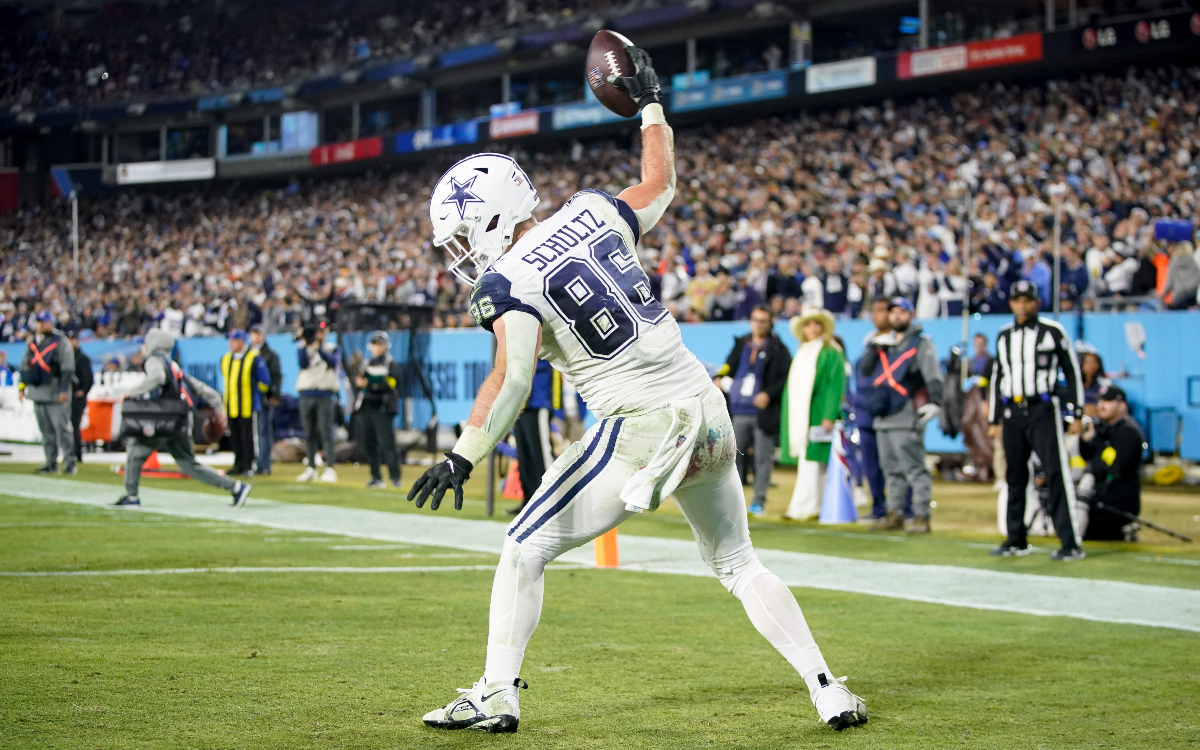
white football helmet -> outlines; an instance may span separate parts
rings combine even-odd
[[[540,199],[526,174],[512,158],[500,154],[484,153],[471,156],[456,163],[440,179],[432,192],[430,210],[435,246],[443,248],[451,257],[447,267],[461,281],[472,286],[485,269],[511,246],[516,225],[530,218]]]

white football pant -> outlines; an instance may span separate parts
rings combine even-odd
[[[607,418],[592,427],[553,464],[534,496],[510,526],[493,585],[485,681],[511,681],[518,678],[525,649],[537,626],[542,605],[545,565],[570,549],[586,544],[633,515],[618,496],[631,476],[646,465],[670,428],[673,410],[664,408],[641,414]],[[702,557],[728,590],[742,602],[752,623],[803,677],[813,695],[819,687],[816,674],[829,672],[791,591],[758,561],[750,542],[744,495],[736,469],[733,430],[721,392],[713,386],[702,397],[702,422],[687,475],[673,495],[695,534]]]

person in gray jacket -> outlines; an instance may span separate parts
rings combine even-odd
[[[154,451],[166,451],[174,458],[180,471],[207,484],[225,489],[231,493],[234,507],[242,507],[250,493],[251,485],[223,475],[196,461],[192,437],[194,416],[189,414],[186,433],[174,436],[137,437],[128,440],[125,476],[125,495],[113,505],[120,506],[139,506],[138,488],[142,466]],[[185,374],[169,357],[175,344],[175,336],[164,329],[151,329],[147,334],[143,345],[145,378],[118,397],[122,400],[149,395],[155,399],[182,398],[190,401],[197,396],[224,417],[222,395],[194,377]]]
[[[77,470],[73,428],[71,420],[70,401],[75,369],[75,353],[66,335],[55,328],[53,317],[47,310],[36,313],[35,331],[28,343],[22,363],[18,398],[32,400],[45,454],[45,465],[35,471],[39,474],[53,474],[58,472],[58,455],[62,454],[65,474],[75,474]]]
[[[871,340],[859,362],[859,373],[871,381],[864,398],[876,432],[880,465],[886,477],[887,513],[871,527],[877,530],[900,530],[904,524],[903,510],[908,489],[912,490],[913,520],[909,532],[918,534],[930,532],[932,477],[925,463],[924,430],[926,424],[940,414],[944,387],[943,376],[932,339],[923,333],[921,326],[913,323],[914,307],[908,299],[897,296],[890,303],[889,320],[892,330]]]

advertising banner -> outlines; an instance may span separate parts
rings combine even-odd
[[[718,80],[708,85],[672,92],[671,111],[675,112],[733,105],[753,101],[782,97],[787,94],[787,71],[775,71]]]
[[[1111,49],[1130,49],[1142,47],[1160,46],[1172,42],[1178,43],[1195,42],[1200,36],[1200,13],[1177,13],[1157,18],[1100,25],[1073,31],[1072,46],[1076,52],[1090,52]]]
[[[213,179],[216,173],[215,158],[168,161],[156,161],[118,164],[116,171],[117,184],[134,184]]]
[[[814,94],[874,85],[877,81],[877,71],[876,60],[873,56],[849,60],[813,65],[806,70],[806,93]]]
[[[1039,32],[1000,39],[988,40],[912,52],[900,53],[897,58],[896,76],[900,79],[906,79],[978,69],[1040,61],[1043,57],[1043,35]]]
[[[592,126],[625,119],[609,110],[597,102],[586,102],[582,103],[562,105],[554,108],[552,112],[552,129],[559,130]]]
[[[438,57],[439,65],[444,68],[467,64],[499,56],[502,52],[493,42],[445,52]]]
[[[401,133],[395,136],[394,143],[394,153],[404,153],[474,143],[478,140],[478,123],[474,121],[461,123]]]
[[[383,144],[382,137],[377,136],[354,141],[318,146],[310,151],[310,162],[313,167],[332,164],[349,162],[378,157],[383,154]]]
[[[536,134],[539,129],[539,111],[532,110],[512,115],[492,119],[489,123],[489,138],[498,139]]]

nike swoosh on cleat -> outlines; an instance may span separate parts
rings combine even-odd
[[[504,689],[502,689],[489,694],[481,696],[481,702],[485,702],[496,695],[502,693]]]

